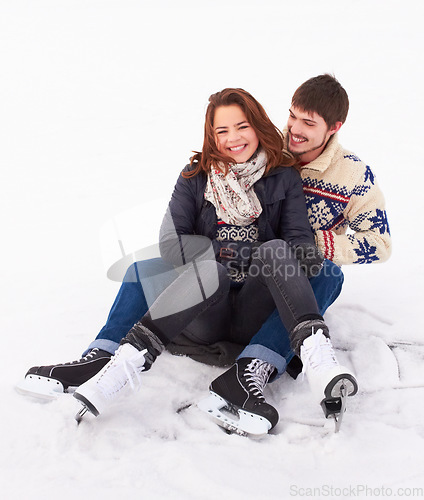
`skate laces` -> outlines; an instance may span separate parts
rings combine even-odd
[[[309,367],[316,371],[324,371],[339,365],[333,348],[330,339],[324,336],[322,329],[318,329],[316,333],[312,332],[311,336],[312,340],[311,345],[303,343],[301,349],[302,352],[301,356],[303,364],[302,374],[304,375],[308,367]]]
[[[247,383],[249,392],[260,399],[266,401],[263,395],[263,391],[274,368],[272,365],[259,359],[253,359],[247,366],[244,371],[244,378]]]
[[[99,350],[99,348],[93,348],[84,356],[77,360],[72,361],[64,364],[66,365],[70,365],[83,362],[86,361],[88,361],[96,356]]]
[[[102,393],[105,398],[110,398],[115,395],[128,384],[133,391],[138,390],[141,384],[141,379],[140,374],[144,369],[144,354],[148,352],[146,348],[145,350],[138,352],[130,358],[121,360],[119,358],[119,352],[112,358],[109,365],[103,374],[99,379],[97,383],[97,387]]]

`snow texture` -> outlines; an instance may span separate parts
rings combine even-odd
[[[1,260],[1,330],[3,338],[0,385],[2,396],[0,462],[1,498],[37,500],[88,498],[220,499],[287,498],[306,495],[382,497],[384,493],[423,496],[424,404],[424,342],[421,323],[423,265],[422,256],[423,236],[419,226],[422,194],[423,32],[418,0],[306,0],[302,2],[237,0],[192,1],[138,0],[0,0],[0,137],[2,241]],[[201,148],[204,112],[209,95],[225,87],[241,87],[251,92],[264,106],[275,123],[284,127],[292,93],[307,78],[332,71],[349,92],[351,107],[347,121],[340,133],[340,142],[371,166],[386,198],[394,249],[391,260],[383,264],[345,267],[345,290],[326,316],[340,360],[356,369],[361,392],[351,399],[341,433],[334,434],[310,396],[307,383],[284,376],[267,388],[267,399],[278,408],[282,420],[269,436],[256,440],[227,435],[194,406],[177,413],[179,407],[205,397],[208,385],[223,370],[165,353],[144,377],[142,389],[97,419],[88,417],[78,428],[73,420],[77,402],[69,394],[45,404],[17,394],[14,387],[30,366],[77,359],[102,326],[120,284],[105,275],[119,249],[108,247],[101,235],[122,213],[138,213],[129,230],[150,245],[159,217],[148,208],[169,197],[179,173],[194,150]]]

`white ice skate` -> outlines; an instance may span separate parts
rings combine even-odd
[[[80,401],[83,406],[75,418],[79,424],[84,414],[89,411],[95,416],[101,414],[116,397],[126,392],[128,388],[134,388],[140,384],[140,374],[144,369],[145,360],[144,355],[148,350],[140,351],[130,344],[126,343],[119,347],[115,354],[107,365],[95,376],[83,384],[74,392],[73,396]]]
[[[321,405],[327,419],[330,415],[336,419],[336,433],[339,429],[346,406],[346,402],[347,396],[352,396],[357,393],[358,387],[357,382],[353,373],[346,367],[339,365],[334,352],[330,339],[326,337],[320,328],[314,333],[305,339],[301,347],[300,354],[303,365],[303,371],[306,375],[314,397]]]

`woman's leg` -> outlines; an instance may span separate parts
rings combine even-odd
[[[123,343],[129,342],[140,350],[147,348],[149,353],[148,358],[150,365],[169,343],[181,333],[187,329],[193,332],[193,325],[196,325],[197,341],[204,344],[215,342],[226,337],[230,318],[230,304],[228,300],[230,284],[225,267],[215,261],[201,261],[192,265],[173,282],[157,299],[152,305],[149,310],[131,329],[123,340]]]
[[[290,362],[294,355],[290,342],[289,333],[283,324],[281,320],[277,309],[274,310],[253,338],[248,346],[240,354],[239,358],[249,357],[258,358],[273,364],[280,375],[285,371],[286,365]],[[337,298],[341,291],[344,279],[341,268],[329,260],[325,260],[323,267],[319,275],[309,280],[317,302],[320,314],[323,315],[327,309]]]
[[[230,286],[225,267],[215,261],[202,261],[191,265],[177,278],[169,286],[156,300],[142,319],[135,324],[121,342],[120,346],[110,362],[94,377],[75,390],[74,397],[84,405],[76,417],[79,422],[87,410],[97,416],[106,408],[117,395],[140,382],[140,373],[149,370],[156,358],[172,340],[178,335],[195,319],[204,318],[203,328],[204,332],[215,332],[223,320],[217,316],[214,306],[221,307],[222,303],[229,305],[227,298]]]
[[[289,334],[291,348],[302,358],[311,387],[319,402],[326,398],[338,396],[337,390],[341,384],[346,387],[349,395],[355,394],[357,386],[354,376],[344,367],[339,366],[333,352],[327,328],[323,320],[316,300],[311,285],[285,242],[274,240],[260,246],[249,271],[249,277],[238,296],[237,311],[234,324],[236,335],[250,337],[252,324],[254,329],[262,319],[261,314],[269,315],[272,308],[276,306],[282,323]],[[285,368],[285,359],[270,348],[262,352],[250,353],[246,349],[231,368],[211,383],[210,390],[229,404],[245,410],[249,410],[246,401],[256,408],[255,413],[271,422],[269,415],[278,422],[278,414],[274,408],[266,403],[263,393],[266,383],[278,372]],[[323,308],[328,307],[331,297],[322,304]],[[288,351],[287,337],[283,346]],[[270,296],[274,302],[273,306]]]
[[[288,244],[281,240],[272,240],[260,246],[255,254],[250,267],[248,278],[236,298],[232,334],[232,340],[247,345],[276,307],[278,311],[280,318],[286,329],[290,332],[299,324],[308,320],[323,320],[310,284]]]

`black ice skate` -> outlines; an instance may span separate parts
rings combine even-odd
[[[16,388],[20,393],[37,397],[44,399],[55,399],[61,394],[68,391],[68,387],[77,387],[84,383],[96,374],[109,362],[112,355],[107,352],[94,347],[81,359],[66,363],[47,366],[38,366],[30,368],[27,373],[24,380],[19,383]]]
[[[241,358],[231,368],[211,383],[210,388],[210,396],[196,405],[215,419],[216,423],[229,431],[245,436],[259,436],[265,434],[276,425],[279,419],[277,410],[265,401],[263,394],[264,388],[274,370],[273,366],[268,363],[258,359],[248,358]]]
[[[87,411],[97,417],[99,415],[104,412],[115,399],[129,390],[140,386],[141,382],[140,374],[145,370],[146,361],[145,356],[147,349],[140,351],[128,342],[120,345],[114,356],[110,360],[97,374],[77,389],[73,395],[82,405],[75,417],[78,425]]]

